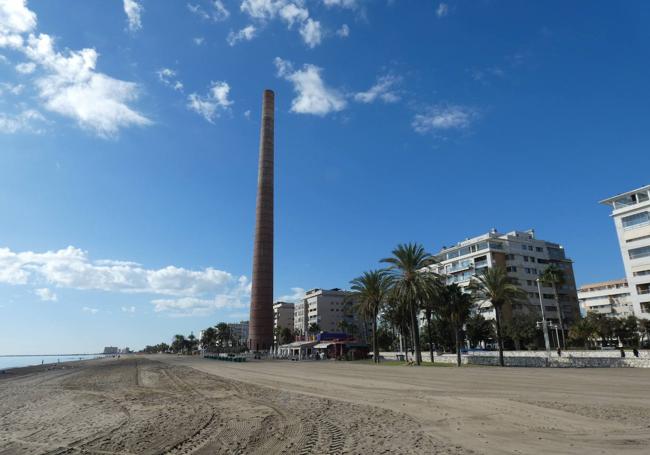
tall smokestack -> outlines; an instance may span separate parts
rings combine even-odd
[[[253,258],[252,286],[249,328],[249,349],[255,351],[261,351],[268,350],[273,344],[273,289],[274,217],[274,92],[270,90],[265,90],[263,97],[262,118],[259,157],[259,166],[254,247]]]

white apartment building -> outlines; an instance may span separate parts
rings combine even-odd
[[[238,323],[228,323],[228,324],[233,342],[239,345],[246,345],[248,339],[249,329],[249,321],[241,321]]]
[[[612,207],[611,215],[614,221],[618,237],[627,280],[629,287],[634,313],[639,318],[650,318],[650,185],[603,200],[599,203]]]
[[[627,280],[622,279],[582,285],[578,291],[578,296],[581,312],[585,315],[590,312],[594,313],[603,314],[611,317],[624,318],[634,314],[632,302]]]
[[[287,328],[293,331],[294,329],[294,316],[295,308],[293,303],[283,302],[277,302],[273,304],[274,321],[274,340],[276,336],[275,330],[279,328]]]
[[[513,305],[512,308],[504,308],[503,317],[506,321],[511,319],[513,312],[540,314],[539,294],[536,280],[550,264],[555,264],[565,272],[565,284],[558,289],[563,321],[566,328],[580,316],[572,261],[566,257],[564,249],[561,245],[536,238],[534,230],[509,232],[504,234],[493,229],[488,233],[462,241],[452,247],[444,247],[436,256],[437,263],[432,267],[433,271],[446,276],[448,284],[455,283],[462,287],[469,285],[471,278],[487,268],[499,266],[505,267],[510,277],[528,296],[527,300]],[[547,319],[558,321],[558,315],[552,286],[542,285],[542,299]],[[489,319],[494,319],[494,311],[490,302],[478,302],[476,310]]]
[[[305,297],[301,303],[294,304],[294,329],[299,333],[303,335],[308,334],[308,329],[311,324],[318,324],[320,331],[333,332],[341,332],[341,322],[349,324],[357,324],[357,318],[353,307],[353,303],[349,298],[349,293],[340,289],[335,288],[330,290],[318,289],[314,289],[307,291]]]

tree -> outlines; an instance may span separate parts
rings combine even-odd
[[[358,301],[357,309],[362,317],[371,321],[371,327],[373,350],[373,359],[374,363],[378,363],[379,359],[379,352],[377,338],[377,323],[378,313],[386,301],[391,288],[391,278],[385,270],[371,270],[354,279],[351,281],[352,297]]]
[[[570,328],[568,334],[568,339],[571,344],[579,344],[583,346],[587,349],[589,348],[593,338],[597,336],[597,331],[592,318],[586,317],[575,322]]]
[[[189,336],[186,339],[186,344],[187,352],[192,353],[196,347],[198,343],[198,341],[192,331]]]
[[[558,291],[557,289],[565,284],[565,272],[555,264],[550,264],[543,272],[540,279],[543,283],[552,285],[556,306],[562,338],[563,349],[566,349],[566,345],[564,328],[562,310],[560,303]]]
[[[440,276],[437,276],[432,279],[432,291],[429,296],[422,305],[425,315],[425,319],[427,323],[427,328],[426,332],[430,355],[430,359],[433,364],[434,361],[434,332],[432,322],[436,314],[440,315],[440,311],[444,304],[444,301],[446,297],[446,287],[444,281]],[[440,334],[440,330],[436,330],[435,333]]]
[[[492,322],[485,319],[481,314],[477,313],[469,317],[466,323],[466,334],[471,347],[476,347],[482,342],[486,342],[493,338],[493,326]]]
[[[496,333],[499,352],[499,364],[504,367],[503,350],[503,339],[501,331],[501,326],[502,310],[505,305],[511,305],[525,298],[525,293],[513,283],[503,266],[494,267],[486,269],[483,274],[472,277],[470,284],[470,289],[477,301],[484,300],[489,301],[495,310]]]
[[[462,333],[463,327],[470,314],[471,309],[473,305],[473,299],[471,294],[466,293],[456,284],[446,285],[447,306],[449,314],[454,330],[457,359],[457,366],[461,367],[461,355]]]
[[[418,319],[418,313],[424,302],[433,294],[434,274],[428,269],[435,261],[433,256],[426,252],[423,246],[413,243],[398,245],[392,252],[393,257],[385,258],[381,262],[389,264],[388,270],[393,280],[392,294],[394,299],[406,307],[409,315],[413,342],[415,350],[416,364],[420,365],[422,361]]]
[[[174,336],[171,346],[172,351],[175,353],[183,353],[186,346],[186,341],[184,335],[178,334]]]
[[[650,319],[640,319],[638,329],[641,334],[641,343],[644,344],[646,339],[650,338]]]
[[[628,346],[638,346],[638,333],[639,321],[637,317],[631,315],[625,318],[615,318],[614,321],[613,328],[614,336],[619,339],[622,344]]]
[[[311,335],[315,335],[319,333],[321,329],[320,330],[320,326],[316,323],[311,323],[308,328],[308,333]]]
[[[279,334],[280,338],[280,343],[283,344],[287,344],[293,341],[293,334],[292,330],[286,327],[282,327]]]
[[[217,337],[217,331],[213,327],[209,327],[203,331],[200,342],[204,350],[209,350],[213,349],[216,345]]]
[[[232,338],[230,327],[227,323],[223,322],[219,322],[215,327],[217,334],[217,340],[221,348],[228,346]]]
[[[384,308],[384,312],[382,314],[382,319],[397,332],[401,338],[400,346],[400,351],[403,350],[407,360],[408,360],[408,342],[410,334],[410,314],[408,308],[403,303],[392,298],[392,291],[390,296],[390,298]]]
[[[523,315],[515,314],[509,323],[505,324],[503,332],[505,336],[509,337],[513,342],[516,350],[520,350],[523,347],[537,340],[538,335],[537,322],[537,316],[531,313]]]

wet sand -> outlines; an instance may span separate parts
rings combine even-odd
[[[433,438],[413,417],[389,409],[302,394],[280,388],[269,388],[204,372],[182,365],[186,359],[194,367],[194,360],[168,356],[153,356],[154,361],[137,355],[128,358],[75,362],[52,369],[37,367],[14,370],[0,377],[0,454],[189,454],[360,453],[423,453],[462,454],[468,452]],[[227,366],[220,362],[196,359],[196,365],[203,364],[208,370],[220,371]],[[258,362],[247,366],[264,369],[268,364]]]

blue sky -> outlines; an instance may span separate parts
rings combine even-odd
[[[289,297],[313,287],[342,287],[401,242],[419,241],[432,251],[495,227],[502,231],[535,228],[539,238],[562,243],[573,260],[579,284],[624,276],[613,224],[598,200],[648,183],[650,8],[646,2],[565,2],[378,0],[214,0],[172,1],[70,0],[65,2],[0,0],[0,347],[0,353],[90,352],[111,344],[138,348],[226,320],[247,319],[250,277],[261,94],[265,87],[276,91],[276,297]]]

